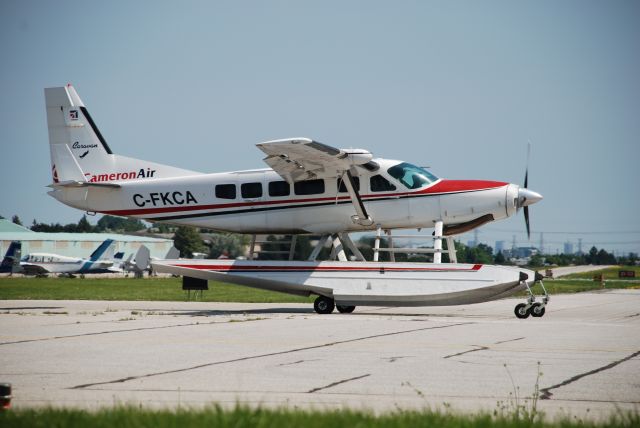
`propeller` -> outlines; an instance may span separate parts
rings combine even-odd
[[[543,197],[538,193],[528,189],[528,169],[530,154],[530,142],[527,149],[527,158],[524,182],[524,186],[519,188],[518,193],[517,208],[523,208],[525,223],[527,234],[528,239],[530,239],[530,228],[529,205],[533,204],[541,200]]]
[[[526,228],[528,240],[530,240],[530,230],[529,211],[528,206],[524,206],[524,210],[523,210]],[[528,168],[530,155],[530,151],[531,145],[529,141],[527,148],[527,156],[525,173],[524,186],[525,189],[528,188]]]

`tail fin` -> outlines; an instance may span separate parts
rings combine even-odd
[[[172,246],[169,250],[165,256],[165,259],[178,259],[180,256],[180,251],[174,246]]]
[[[106,182],[194,175],[199,173],[196,172],[113,154],[111,149],[82,101],[71,84],[64,87],[45,88],[45,93],[53,182],[60,183],[69,181]]]
[[[107,239],[91,254],[90,259],[92,261],[96,261],[102,259],[113,259],[113,248],[114,240],[110,239]],[[111,254],[108,253],[110,250]]]
[[[150,250],[146,246],[142,245],[138,250],[134,259],[135,265],[138,271],[141,272],[145,270],[149,267],[150,257]]]
[[[0,265],[0,272],[5,273],[15,273],[20,271],[21,247],[21,242],[17,241],[12,241]]]

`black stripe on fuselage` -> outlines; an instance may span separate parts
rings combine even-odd
[[[353,203],[350,199],[341,201],[329,201],[309,204],[305,204],[269,207],[259,207],[225,211],[211,211],[202,213],[186,214],[156,217],[143,217],[149,220],[165,221],[192,218],[211,217],[225,215],[231,215],[267,211],[316,207],[344,204],[349,204]],[[480,189],[476,190],[468,190],[455,192],[432,194],[412,194],[401,196],[384,197],[366,200],[366,202],[375,202],[410,198],[429,197],[474,192],[494,189]]]

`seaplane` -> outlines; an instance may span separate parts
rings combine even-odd
[[[401,160],[374,158],[368,149],[338,148],[304,137],[268,141],[256,145],[267,156],[263,158],[269,168],[208,174],[114,154],[72,84],[45,89],[52,176],[50,195],[66,205],[90,212],[245,234],[313,234],[321,237],[307,261],[205,260],[168,259],[151,261],[154,271],[184,276],[184,281],[204,282],[213,280],[304,296],[316,295],[314,308],[319,314],[329,314],[337,307],[340,313],[352,313],[356,306],[377,306],[465,305],[502,298],[527,289],[526,301],[517,305],[514,312],[518,318],[543,317],[549,297],[543,285],[544,295],[539,299],[530,291],[534,282],[542,284],[542,275],[520,267],[457,263],[453,238],[490,222],[513,216],[522,209],[524,212],[527,233],[530,233],[528,207],[542,199],[541,194],[527,188],[528,166],[523,186],[494,180],[444,180],[427,169]],[[391,242],[390,232],[397,229],[433,229],[433,263],[379,261],[379,253],[388,250],[391,254],[404,250],[399,248],[381,247],[380,242]],[[376,232],[373,260],[366,260],[350,237],[353,232]],[[317,260],[325,243],[331,243],[332,252],[329,260]],[[417,252],[417,249],[404,249],[406,252]],[[384,231],[389,239],[381,240]]]

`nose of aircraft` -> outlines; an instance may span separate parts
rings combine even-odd
[[[536,192],[526,188],[522,187],[518,189],[518,208],[525,207],[536,203],[543,199],[543,196]]]

